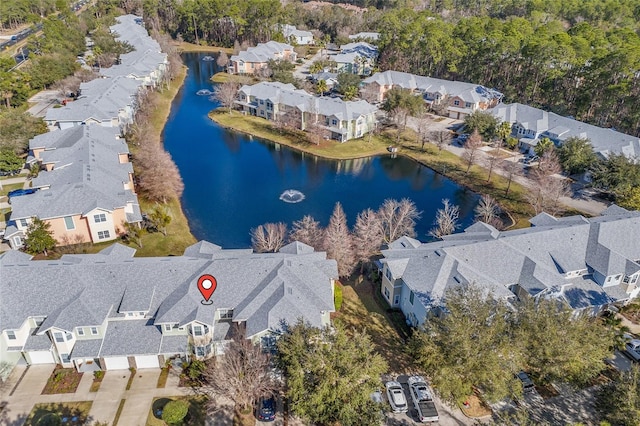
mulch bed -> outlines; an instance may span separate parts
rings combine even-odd
[[[48,380],[41,394],[75,393],[84,373],[79,373],[73,368],[62,368],[59,364],[54,370]]]

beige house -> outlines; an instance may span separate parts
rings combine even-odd
[[[265,68],[270,60],[294,62],[297,58],[297,54],[291,45],[274,41],[270,41],[266,43],[260,43],[256,46],[240,52],[236,55],[231,56],[227,71],[232,74],[252,75],[258,73],[261,69]]]
[[[362,98],[373,103],[383,102],[386,93],[393,88],[401,88],[411,90],[417,95],[422,96],[425,102],[430,105],[438,105],[445,102],[447,114],[450,118],[463,119],[468,115],[478,110],[484,110],[496,106],[502,98],[502,94],[496,91],[477,84],[444,80],[395,71],[386,71],[381,73],[377,73],[363,80],[361,91]]]
[[[129,160],[129,152],[125,141],[116,129],[99,126],[78,126],[40,135],[30,141],[31,153],[43,170],[32,182],[32,187],[39,190],[35,193],[11,198],[11,244],[12,248],[19,248],[26,233],[27,228],[33,217],[37,217],[51,224],[50,229],[59,245],[83,242],[101,242],[115,239],[124,233],[124,223],[137,223],[142,220],[137,198],[134,191],[133,168]]]

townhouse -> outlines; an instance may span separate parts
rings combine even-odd
[[[422,76],[396,71],[386,71],[381,73],[376,73],[362,81],[361,95],[365,100],[375,103],[382,102],[386,93],[394,87],[410,90],[423,97],[426,103],[430,105],[440,105],[444,103],[448,116],[455,119],[462,119],[478,110],[484,110],[495,107],[500,101],[503,95],[495,90],[477,84],[455,81],[451,81]]]
[[[640,242],[640,212],[631,212],[614,205],[604,211],[600,217],[588,218],[577,216],[558,218],[542,213],[532,218],[530,228],[500,232],[488,224],[479,222],[458,233],[446,236],[440,241],[425,243],[406,237],[395,240],[383,253],[381,294],[389,305],[402,310],[409,323],[417,327],[426,321],[429,315],[441,312],[446,291],[451,288],[473,284],[492,292],[494,297],[514,301],[530,298],[552,298],[566,305],[577,314],[595,314],[611,304],[623,304],[638,296],[640,289]]]
[[[50,108],[46,113],[44,119],[50,130],[65,129],[76,125],[96,124],[107,127],[117,127],[124,133],[132,123],[138,106],[138,95],[148,88],[156,87],[165,75],[168,63],[167,55],[162,52],[158,43],[149,36],[140,18],[133,15],[125,15],[116,18],[117,23],[109,28],[119,40],[126,42],[134,48],[131,52],[120,55],[119,62],[111,67],[100,70],[101,78],[81,84],[79,96],[76,101],[68,103],[60,108]]]
[[[378,48],[366,42],[359,41],[340,46],[340,53],[328,56],[330,60],[335,62],[337,72],[345,72],[360,75],[370,75],[378,56]]]
[[[337,98],[317,97],[296,88],[291,84],[261,82],[254,85],[243,85],[239,91],[236,104],[239,109],[251,115],[262,117],[271,121],[286,121],[294,127],[299,129],[326,132],[325,137],[343,142],[361,137],[375,129],[376,123],[375,115],[377,108],[364,101],[343,101]]]
[[[30,150],[43,169],[32,182],[32,187],[39,190],[35,193],[11,198],[12,210],[5,237],[13,249],[21,248],[27,229],[33,218],[37,217],[50,224],[53,237],[62,245],[84,242],[102,242],[115,239],[124,234],[124,223],[140,223],[142,219],[137,197],[134,191],[133,168],[129,160],[129,151],[125,141],[116,129],[99,126],[78,126],[40,135],[30,141]]]
[[[295,27],[291,25],[285,24],[280,27],[280,30],[287,41],[295,45],[308,45],[314,43],[314,36],[310,31],[300,30]]]
[[[274,41],[270,41],[266,43],[260,43],[256,46],[240,52],[236,55],[231,56],[227,71],[232,74],[252,75],[258,73],[261,69],[266,68],[270,60],[295,62],[297,55],[292,46],[288,44]]]
[[[330,313],[334,311],[333,286],[338,276],[336,262],[310,247],[296,242],[282,248],[278,253],[258,254],[249,250],[225,250],[204,240],[187,248],[182,256],[151,258],[133,258],[135,250],[116,243],[96,254],[80,255],[65,255],[57,261],[36,261],[23,252],[10,251],[0,255],[3,278],[0,282],[0,362],[36,364],[56,363],[82,371],[157,368],[171,358],[206,359],[223,352],[226,344],[233,339],[245,338],[270,346],[285,323],[294,323],[301,319],[313,326],[321,327],[330,325]],[[205,303],[196,283],[203,274],[213,275],[218,284],[209,304]]]
[[[542,138],[548,138],[557,146],[561,146],[567,139],[575,137],[588,139],[593,147],[594,152],[603,158],[607,158],[610,154],[621,154],[631,159],[640,158],[640,138],[618,132],[612,129],[606,129],[578,121],[572,118],[566,117],[529,106],[517,103],[506,104],[500,103],[490,111],[500,122],[506,122],[512,125],[512,135],[519,139],[519,146],[522,151],[533,154],[535,146]]]

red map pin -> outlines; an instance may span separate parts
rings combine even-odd
[[[209,301],[211,297],[216,289],[217,285],[217,281],[213,276],[208,274],[203,274],[205,275],[200,276],[197,283],[198,288],[205,300],[200,303],[205,304],[209,304],[214,303]]]

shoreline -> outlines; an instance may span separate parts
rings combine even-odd
[[[464,188],[480,195],[488,194],[495,198],[510,218],[512,223],[509,229],[526,227],[529,223],[525,221],[534,215],[530,210],[530,206],[522,199],[525,188],[513,180],[511,184],[509,195],[505,195],[502,186],[506,186],[506,178],[494,174],[492,180],[489,185],[484,177],[486,170],[478,165],[473,165],[469,174],[458,168],[459,157],[445,151],[437,151],[437,147],[428,143],[425,150],[413,152],[415,148],[401,143],[399,151],[395,153],[411,160],[454,182]],[[308,142],[298,142],[292,139],[301,135],[273,135],[274,128],[270,125],[264,127],[271,131],[254,132],[248,129],[235,125],[229,121],[243,120],[250,126],[254,125],[248,116],[241,115],[235,112],[231,116],[220,109],[214,109],[207,114],[211,120],[225,129],[285,146],[295,151],[316,156],[327,160],[350,160],[390,154],[386,148],[391,145],[397,145],[394,137],[387,137],[383,134],[374,136],[372,142],[363,142],[363,138],[350,141],[335,146],[340,147],[357,144],[359,148],[354,153],[344,152],[337,156],[327,152],[323,152],[319,146]],[[437,153],[435,159],[428,160],[434,149]],[[405,136],[401,142],[406,142]]]

